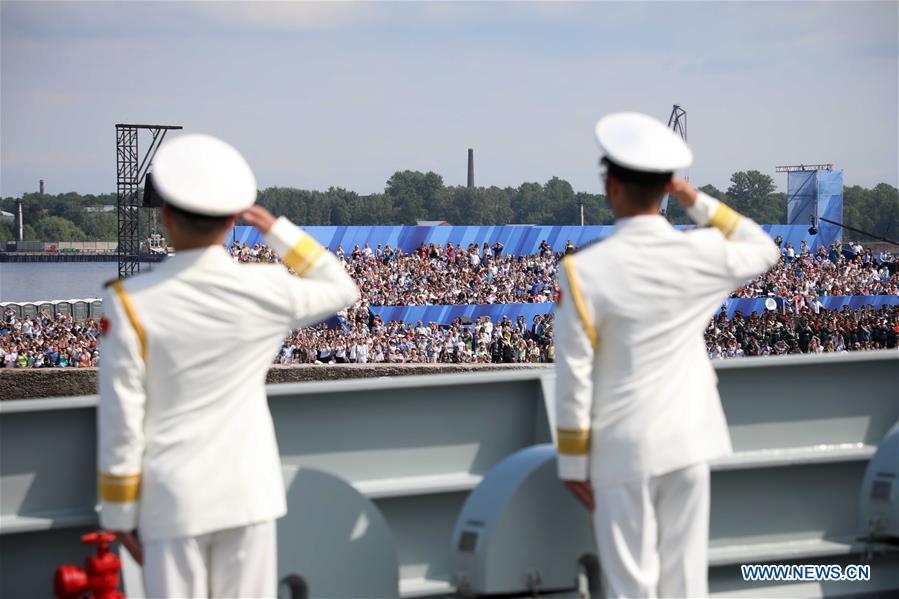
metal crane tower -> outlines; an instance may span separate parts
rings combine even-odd
[[[157,149],[169,130],[180,130],[182,126],[134,124],[116,124],[117,208],[118,236],[117,234],[118,278],[123,279],[140,271],[140,215],[141,203],[138,193]],[[149,147],[141,157],[138,147],[138,137],[140,129],[149,131],[152,137]]]
[[[687,140],[687,112],[680,106],[675,104],[669,117],[668,126],[686,142]],[[664,216],[667,215],[669,197],[667,194],[662,201],[660,213]]]

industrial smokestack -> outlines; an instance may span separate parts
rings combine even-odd
[[[468,161],[467,188],[474,188],[474,168],[473,149],[469,148],[468,151]]]
[[[22,242],[24,235],[23,210],[21,197],[16,200],[15,229],[16,242]]]
[[[39,184],[39,192],[42,197],[44,194],[44,180],[42,179],[40,179]]]

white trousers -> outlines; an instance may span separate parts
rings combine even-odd
[[[708,464],[699,464],[642,481],[606,488],[594,489],[595,497],[594,526],[600,562],[607,598],[704,598],[708,592],[708,549],[710,489]]]
[[[276,526],[274,520],[247,526],[223,530],[195,537],[186,537],[144,542],[144,584],[147,599],[272,598],[277,597],[277,563]]]

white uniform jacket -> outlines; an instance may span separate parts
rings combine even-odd
[[[602,242],[564,258],[560,272],[561,297],[556,310],[556,419],[560,478],[568,480],[589,480],[599,488],[648,478],[731,453],[730,437],[717,390],[717,378],[706,352],[702,331],[732,290],[776,264],[779,250],[761,227],[711,197],[702,193],[688,213],[697,224],[713,226],[681,233],[660,216],[641,216],[617,221],[615,233]]]
[[[283,217],[278,219],[267,236],[267,242],[299,276],[276,264],[237,264],[221,246],[178,252],[150,272],[108,286],[103,301],[105,317],[99,385],[98,428],[98,488],[101,526],[114,530],[138,529],[143,539],[154,540],[197,535],[277,518],[287,513],[278,449],[264,387],[266,374],[290,329],[321,321],[359,298],[357,287],[332,254]]]

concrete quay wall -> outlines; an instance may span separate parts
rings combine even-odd
[[[431,374],[450,374],[470,372],[503,371],[523,369],[551,369],[551,364],[380,364],[352,364],[273,366],[266,377],[268,384],[386,377]],[[0,401],[54,397],[93,395],[97,392],[97,368],[7,369],[0,367]]]

